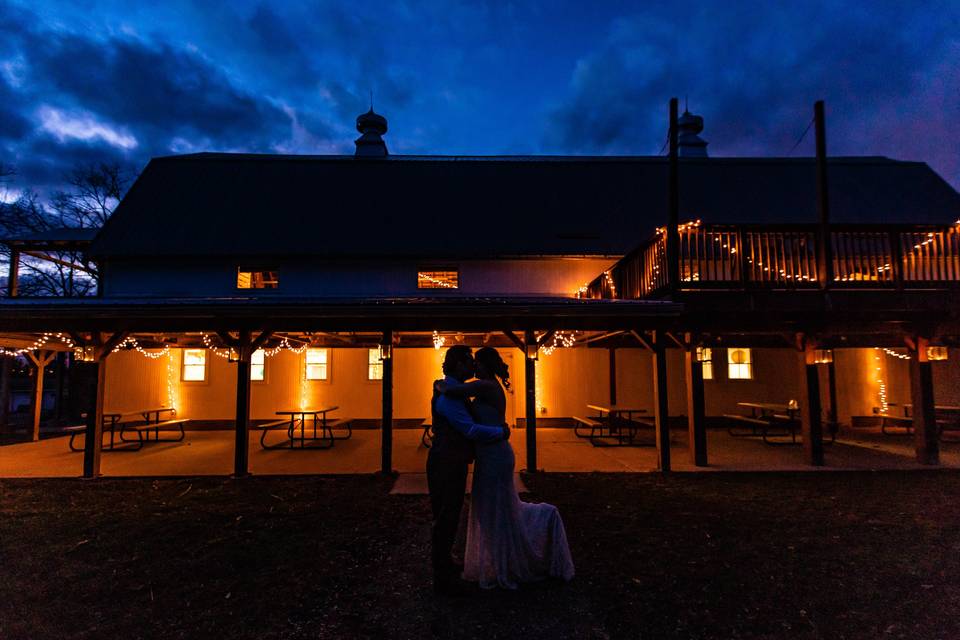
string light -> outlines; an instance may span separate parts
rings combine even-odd
[[[888,411],[889,407],[887,400],[886,386],[883,378],[882,367],[881,354],[887,350],[875,347],[875,380],[878,385],[878,394],[880,405],[880,413],[885,415]]]
[[[447,280],[434,277],[425,272],[418,272],[418,278],[427,282],[440,288],[457,288],[457,285],[454,284]]]
[[[206,348],[211,351],[215,355],[224,359],[229,359],[231,353],[231,349],[219,349],[213,345],[209,335],[202,332],[201,337]]]
[[[69,335],[61,333],[50,333],[44,332],[40,337],[35,339],[31,346],[23,348],[11,349],[0,347],[0,356],[9,356],[13,357],[20,356],[30,351],[40,349],[48,343],[53,338],[57,338],[67,346],[71,350],[76,348],[75,344]]]
[[[575,345],[576,339],[576,332],[571,332],[557,331],[554,335],[551,344],[540,348],[540,352],[547,356],[551,355],[557,348],[569,348]]]
[[[112,354],[127,347],[133,348],[139,353],[150,359],[158,359],[168,354],[171,351],[169,345],[165,345],[159,352],[149,352],[140,346],[136,338],[129,336],[119,343],[112,351]]]
[[[445,344],[445,337],[440,335],[435,329],[432,334],[432,340],[435,350],[441,349]]]
[[[178,378],[173,362],[173,352],[168,348],[166,352],[167,358],[167,406],[175,410],[179,399],[176,391],[176,381]]]
[[[883,352],[890,356],[895,357],[902,360],[911,360],[910,356],[907,354],[902,354],[891,349],[887,348],[882,348]]]

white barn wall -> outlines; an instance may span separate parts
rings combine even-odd
[[[437,265],[428,261],[383,262],[363,261],[328,263],[304,260],[278,265],[280,285],[276,290],[236,290],[237,266],[244,261],[238,258],[237,264],[183,260],[169,262],[162,271],[157,269],[155,263],[146,261],[113,261],[104,272],[104,296],[169,297],[199,297],[235,295],[263,296],[348,297],[403,296],[423,294],[417,287],[417,270]],[[572,296],[583,285],[592,280],[615,262],[617,258],[585,258],[546,257],[517,259],[441,261],[442,265],[459,266],[461,287],[455,291],[429,290],[432,295]]]
[[[172,369],[168,370],[168,356],[151,360],[134,351],[120,351],[107,359],[106,410],[122,412],[167,404],[169,386],[180,416],[200,420],[233,420],[235,407],[235,365],[209,352],[206,382],[180,382],[181,349],[171,350]],[[266,381],[251,383],[251,417],[258,420],[274,419],[276,410],[291,408],[339,405],[337,416],[372,419],[380,418],[381,382],[367,380],[367,350],[359,348],[332,348],[329,381],[304,381],[304,355],[286,351],[266,360]],[[537,365],[539,417],[560,418],[586,414],[586,404],[608,404],[609,398],[607,349],[559,349],[549,356],[541,355]],[[754,354],[755,377],[752,381],[727,380],[723,359],[714,360],[717,379],[705,381],[706,414],[712,416],[740,412],[737,401],[783,402],[800,397],[799,357],[793,349],[755,349]],[[394,349],[394,414],[396,418],[430,418],[431,381],[441,376],[442,349]],[[835,349],[839,419],[848,424],[851,415],[870,415],[879,402],[873,349]],[[641,349],[617,349],[617,404],[644,408],[653,414],[652,355]],[[949,361],[933,363],[936,404],[960,405],[960,351],[951,350]],[[525,414],[523,356],[518,349],[506,348],[498,350],[510,367],[513,390],[507,395],[509,424]],[[686,403],[682,353],[675,349],[668,351],[669,401],[671,416],[686,415]],[[884,371],[890,403],[909,403],[909,363],[885,355]],[[821,394],[827,408],[826,368],[821,367]]]

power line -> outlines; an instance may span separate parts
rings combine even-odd
[[[815,118],[811,118],[808,124],[799,138],[787,154],[788,158],[793,152],[801,143],[810,129],[814,122]]]

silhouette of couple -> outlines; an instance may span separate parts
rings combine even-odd
[[[521,583],[552,577],[570,580],[575,573],[563,525],[556,507],[548,504],[525,503],[520,500],[514,482],[515,456],[509,441],[510,431],[505,419],[506,401],[504,387],[509,388],[509,369],[495,349],[487,347],[479,349],[474,357],[469,346],[457,345],[447,350],[443,364],[444,379],[435,382],[432,402],[433,442],[427,458],[427,476],[433,517],[432,538],[432,560],[435,592],[446,595],[464,595],[471,592],[473,582],[484,588],[515,589]],[[463,503],[469,464],[475,461],[464,563],[459,565],[452,557],[452,549],[458,528]]]

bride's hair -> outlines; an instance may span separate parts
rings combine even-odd
[[[489,347],[482,347],[475,352],[474,357],[475,361],[483,365],[494,375],[499,378],[504,387],[508,389],[510,388],[508,365],[503,361],[499,353],[496,349]]]

